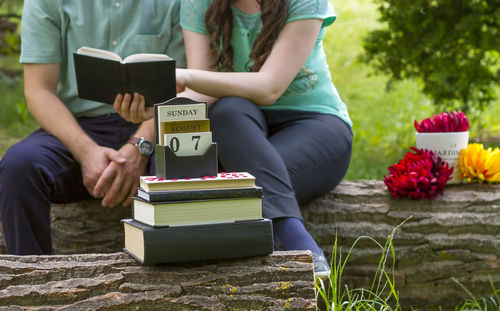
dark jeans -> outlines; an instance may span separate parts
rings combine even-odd
[[[0,162],[0,215],[9,254],[50,254],[52,250],[50,230],[50,209],[51,203],[68,203],[91,198],[83,184],[81,167],[68,150],[59,140],[45,131],[40,129],[10,148]],[[95,118],[80,118],[78,121],[87,134],[99,145],[117,149],[121,147],[136,130],[138,126],[127,122],[118,115],[109,115]]]
[[[341,119],[333,115],[296,111],[262,110],[249,101],[236,97],[225,97],[213,104],[209,111],[214,141],[218,143],[219,161],[225,171],[247,171],[256,177],[256,184],[264,188],[263,209],[263,216],[267,218],[294,217],[302,219],[299,205],[314,199],[332,190],[344,177],[350,161],[353,135],[350,127]]]

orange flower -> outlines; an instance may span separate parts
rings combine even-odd
[[[488,182],[500,182],[500,149],[496,147],[493,151],[491,147],[486,150],[484,149],[482,144],[472,143],[467,148],[462,150],[459,159],[459,177],[471,181],[475,180],[481,182],[485,181]]]

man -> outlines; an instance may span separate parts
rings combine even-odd
[[[136,191],[139,175],[155,174],[151,163],[151,153],[147,146],[147,141],[153,141],[153,124],[151,120],[135,125],[126,121],[115,112],[112,106],[78,98],[72,53],[82,46],[111,50],[123,58],[134,53],[164,53],[176,59],[178,66],[185,66],[184,48],[179,19],[179,0],[105,0],[93,1],[25,0],[24,4],[21,30],[22,41],[20,62],[24,64],[25,94],[29,110],[40,125],[40,129],[9,149],[0,163],[0,214],[9,254],[50,254],[52,250],[50,235],[50,203],[67,203],[90,198],[101,198],[103,206],[128,205]],[[145,99],[139,94],[119,94],[116,100],[141,109]]]

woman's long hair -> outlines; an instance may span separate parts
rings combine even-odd
[[[233,28],[233,17],[231,9],[231,4],[236,0],[214,0],[208,9],[205,16],[205,24],[211,40],[211,47],[212,51],[216,57],[216,64],[223,71],[233,71],[233,49],[231,45],[231,40]],[[257,0],[261,7],[261,18],[263,26],[255,41],[253,48],[250,54],[250,59],[253,64],[249,70],[255,72],[259,70],[269,55],[281,29],[285,22],[287,17],[290,0]]]

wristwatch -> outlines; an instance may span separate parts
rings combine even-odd
[[[143,137],[132,137],[126,142],[132,144],[137,147],[140,153],[140,154],[144,155],[149,156],[153,153],[154,149],[154,147],[152,143]]]

